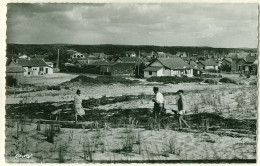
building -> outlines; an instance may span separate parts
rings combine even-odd
[[[130,75],[134,74],[135,67],[135,63],[125,63],[109,62],[105,62],[107,63],[100,64],[100,74],[105,75]]]
[[[218,61],[212,60],[207,60],[205,61],[201,61],[197,62],[199,68],[205,70],[218,70],[219,65],[220,64],[216,62]]]
[[[232,72],[246,73],[250,74],[251,72],[252,74],[255,73],[255,64],[254,64],[257,59],[257,55],[254,53],[247,53],[246,55],[244,54],[242,55],[238,54],[232,58],[231,69]]]
[[[193,77],[193,68],[187,63],[180,58],[178,57],[174,57],[176,58],[159,58],[155,60],[155,61],[148,65],[148,67],[144,69],[144,77],[147,78],[154,76],[180,76],[185,75],[189,77]]]
[[[22,66],[12,61],[6,68],[6,79],[7,85],[19,85],[24,83],[24,71],[25,71]]]
[[[25,76],[32,75],[36,76],[38,75],[53,74],[53,68],[46,63],[43,59],[39,58],[29,58],[27,59],[17,59],[17,64],[21,65],[24,69],[24,74]]]
[[[143,59],[136,57],[120,57],[118,58],[117,58],[115,62],[122,63],[132,63],[137,64],[144,63]]]
[[[126,57],[136,57],[136,53],[133,51],[126,51],[125,53]]]

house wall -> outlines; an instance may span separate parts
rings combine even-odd
[[[43,67],[43,74],[49,74],[53,74],[53,68],[49,67]],[[47,73],[46,73],[46,69],[48,69]]]
[[[152,75],[149,74],[149,71],[144,71],[144,77],[147,78],[154,76],[164,76],[163,73],[163,69],[164,68],[160,69],[156,72],[152,72]]]
[[[218,66],[205,66],[205,70],[212,69],[218,70]]]
[[[236,63],[237,67],[237,71],[244,71],[245,67],[244,69],[245,61],[244,60],[241,60],[237,61],[237,65]]]
[[[232,59],[231,66],[231,71],[237,71],[237,59]]]

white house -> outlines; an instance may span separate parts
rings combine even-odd
[[[48,65],[43,59],[39,58],[29,58],[27,59],[17,59],[17,63],[23,67],[25,71],[24,72],[24,76],[32,75],[36,76],[38,75],[53,74],[53,67],[50,66],[52,65]]]
[[[154,76],[180,76],[185,75],[189,77],[193,77],[193,68],[187,63],[180,58],[179,57],[176,57],[172,58],[159,58],[157,59],[146,68],[144,70],[144,77],[146,78]]]
[[[126,57],[136,57],[136,53],[133,51],[126,51],[125,53]]]

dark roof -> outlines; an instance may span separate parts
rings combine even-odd
[[[119,57],[118,60],[119,58],[122,62],[127,63],[135,63],[140,62],[141,63],[144,61],[140,58],[136,57]]]
[[[99,60],[94,62],[90,64],[87,65],[94,66],[99,66],[107,62]]]
[[[232,59],[230,58],[226,58],[222,59],[225,60],[230,63],[232,62]]]
[[[190,61],[190,66],[195,67],[193,66],[197,66],[197,63],[194,61]]]
[[[6,73],[23,73],[25,71],[23,67],[20,65],[14,62],[11,62],[6,68]]]
[[[117,64],[117,62],[105,62],[101,64],[99,65],[101,66],[111,66]]]
[[[37,67],[48,66],[44,60],[40,58],[31,58],[30,60],[26,59],[19,59],[17,60],[19,65],[23,66],[24,67]]]
[[[151,66],[146,68],[145,67],[144,71],[157,71],[161,69],[163,67],[159,67]]]
[[[205,66],[218,66],[218,63],[216,61],[212,60],[208,60],[204,61],[198,61]]]
[[[174,57],[176,58],[158,58],[157,60],[164,66],[171,69],[180,69],[191,68],[191,66],[186,62],[182,59],[178,57]]]

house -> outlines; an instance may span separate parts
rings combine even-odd
[[[232,60],[231,58],[225,58],[223,59],[222,60],[222,65],[226,65],[231,66]]]
[[[212,60],[208,60],[204,61],[201,61],[197,62],[199,68],[205,70],[212,70],[210,69],[214,70],[218,70],[219,65],[220,64],[216,62],[218,61]]]
[[[205,72],[204,70],[200,69],[198,64],[194,61],[189,61],[188,63],[193,69],[193,75],[196,76],[200,76],[201,74]]]
[[[255,69],[254,68],[255,64],[254,63],[257,59],[257,55],[254,53],[248,53],[246,54],[242,54],[244,55],[238,54],[237,53],[234,57],[233,55],[231,66],[231,70],[232,72],[247,73],[254,73]]]
[[[29,58],[27,59],[17,59],[17,64],[21,65],[24,69],[25,70],[24,73],[25,76],[30,75],[35,75],[33,76],[49,74],[53,74],[53,68],[48,65],[43,59],[39,58]]]
[[[100,64],[100,74],[105,75],[130,75],[134,74],[135,66],[135,64],[133,63],[125,63],[109,62],[105,62],[107,63]]]
[[[136,57],[136,53],[133,51],[126,51],[125,53],[126,57]]]
[[[11,86],[14,85],[19,85],[24,83],[24,73],[25,71],[22,66],[12,61],[6,68],[6,79],[7,85]]]
[[[178,57],[174,57],[176,58],[159,58],[157,59],[146,67],[144,70],[144,77],[146,78],[154,76],[180,76],[185,75],[189,77],[193,77],[193,70],[191,66],[180,58]]]
[[[20,59],[27,59],[28,57],[28,56],[24,54],[24,55],[17,57]]]

